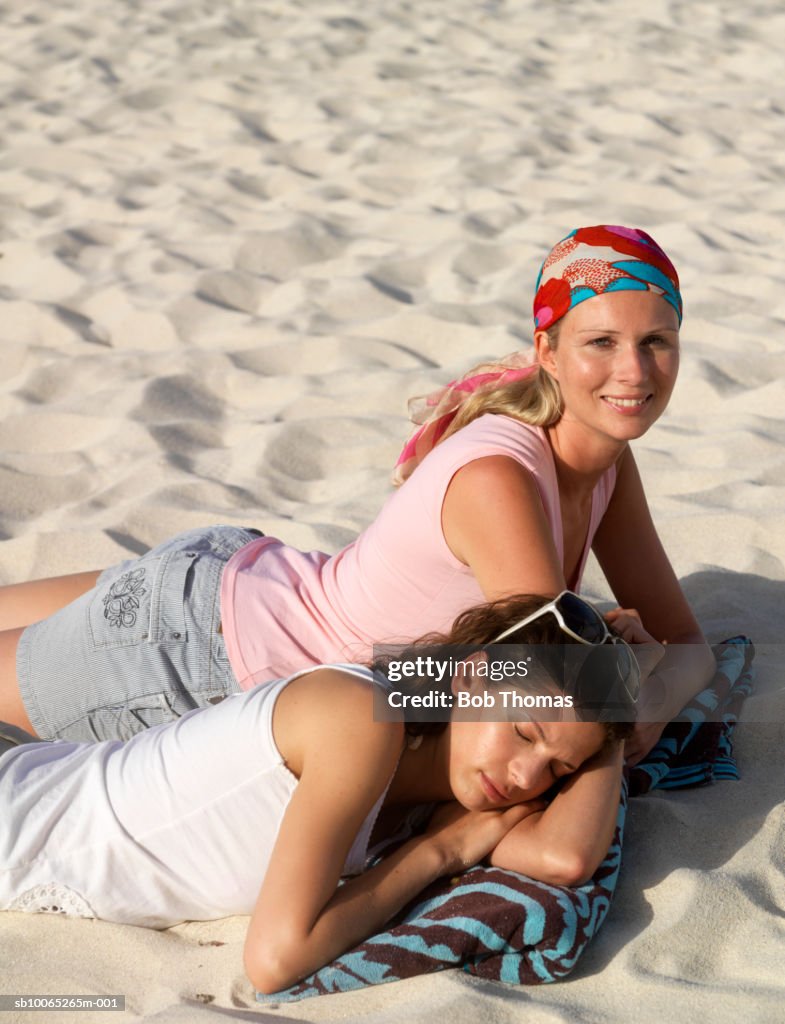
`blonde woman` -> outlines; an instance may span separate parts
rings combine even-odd
[[[125,735],[235,692],[324,661],[368,659],[374,642],[409,640],[427,630],[446,630],[459,612],[480,602],[522,592],[553,594],[579,588],[588,552],[593,549],[621,608],[636,609],[646,629],[669,649],[644,691],[641,718],[626,751],[633,762],[654,745],[664,723],[710,680],[714,661],[656,533],[629,443],[642,436],[666,409],[678,372],[682,306],[677,273],[664,251],[642,230],[613,226],[578,228],[555,246],[540,269],[534,305],[533,355],[478,368],[425,402],[419,430],[405,448],[396,473],[402,483],[364,533],[336,555],[298,551],[276,539],[231,527],[192,531],[112,570],[7,587],[0,594],[0,717],[45,738],[99,739]]]

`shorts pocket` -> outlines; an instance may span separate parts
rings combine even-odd
[[[151,727],[175,722],[185,714],[196,709],[221,703],[228,695],[226,691],[215,689],[199,694],[198,699],[184,693],[177,694],[162,692],[131,698],[123,703],[97,708],[62,732],[59,737],[75,741],[127,740]]]
[[[130,699],[125,703],[96,709],[69,730],[68,739],[79,739],[83,741],[126,740],[150,727],[169,723],[178,719],[182,714],[173,707],[168,694],[160,693]]]
[[[183,644],[187,638],[185,607],[186,580],[194,562],[194,553],[174,550],[164,554],[147,556],[121,567],[115,575],[102,578],[92,595],[88,607],[88,626],[93,648],[103,650],[142,644]]]

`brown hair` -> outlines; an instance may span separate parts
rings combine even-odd
[[[496,636],[538,610],[551,599],[543,595],[527,595],[510,596],[469,608],[458,615],[448,633],[432,632],[424,635],[403,649],[397,647],[394,654],[385,651],[375,658],[370,667],[385,674],[392,661],[414,661],[425,653],[435,659],[455,656],[455,648],[486,647],[493,651],[495,661],[506,646],[519,646],[523,644],[561,645],[580,644],[577,640],[564,633],[553,615],[546,615],[525,626],[512,637],[498,645],[493,643]],[[633,731],[634,703],[625,696],[621,713],[617,713],[614,717],[628,720],[600,721],[606,732],[606,745],[626,739]],[[441,732],[446,726],[446,721],[427,722],[419,721],[406,721],[406,731],[413,735]],[[559,683],[558,672],[554,669],[549,673]],[[432,689],[433,679],[421,681]],[[596,716],[585,715],[587,720],[598,720]],[[580,719],[581,706],[575,706]]]

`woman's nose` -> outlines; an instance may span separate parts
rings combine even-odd
[[[619,380],[632,384],[640,384],[648,378],[648,369],[645,354],[636,343],[622,346],[618,350],[616,372]]]
[[[549,775],[547,763],[540,759],[530,757],[518,759],[510,763],[510,773],[512,784],[521,791],[532,794],[543,791],[549,787]]]

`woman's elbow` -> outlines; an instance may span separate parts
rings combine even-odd
[[[260,964],[252,967],[246,966],[246,974],[251,984],[256,991],[266,995],[271,995],[288,988],[289,984],[282,973],[274,965]]]
[[[269,944],[259,944],[252,948],[246,944],[244,955],[244,966],[247,977],[255,989],[264,994],[273,994],[289,987],[301,978],[304,972],[298,966],[291,947],[287,948],[284,944],[277,945]]]
[[[494,851],[490,858],[491,865],[520,873],[535,880],[551,885],[573,887],[580,886],[592,877],[598,865],[583,852],[555,849],[542,851],[533,857],[528,849],[524,857],[516,856],[509,850]]]
[[[254,989],[265,994],[272,994],[279,991],[286,986],[282,965],[271,957],[260,955],[250,956],[247,950],[244,956],[244,967],[246,975]]]
[[[543,876],[542,880],[552,885],[570,887],[578,887],[584,884],[592,877],[598,866],[591,857],[581,851],[570,851],[562,850],[549,852],[543,859]]]

